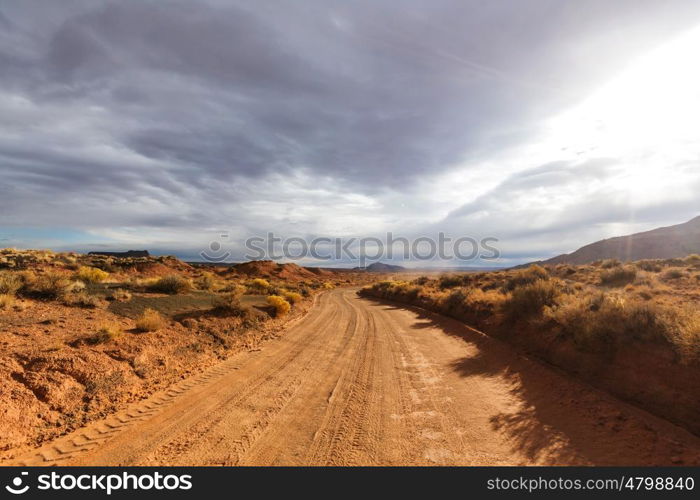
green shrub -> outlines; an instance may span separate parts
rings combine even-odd
[[[244,307],[241,302],[241,293],[233,292],[216,297],[213,303],[213,309],[218,313],[238,317],[246,317],[249,313],[248,308]]]

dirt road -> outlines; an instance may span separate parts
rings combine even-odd
[[[475,332],[454,321],[357,297],[353,290],[336,290],[323,294],[307,316],[278,339],[267,342],[261,351],[241,353],[205,372],[101,422],[90,425],[20,459],[16,463],[82,465],[250,465],[463,464],[467,465],[528,464],[697,464],[700,460],[700,438],[573,380],[544,365],[516,354],[509,346]]]

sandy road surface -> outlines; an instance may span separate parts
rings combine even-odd
[[[278,339],[268,342],[261,351],[242,353],[139,404],[60,439],[15,461],[27,464],[106,465],[208,465],[503,464],[697,464],[700,460],[700,438],[573,380],[544,365],[517,354],[506,345],[472,331],[455,321],[357,297],[353,290],[335,290],[322,295],[308,315]]]

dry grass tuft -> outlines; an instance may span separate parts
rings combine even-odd
[[[0,296],[0,310],[7,310],[14,306],[16,302],[16,299],[14,295],[5,293],[1,293]]]
[[[24,282],[20,292],[22,294],[32,298],[47,300],[58,300],[63,298],[70,289],[70,281],[62,274],[54,272],[48,272],[41,275],[37,275],[31,272],[23,273],[23,278]]]
[[[123,333],[121,329],[118,325],[112,324],[103,324],[93,336],[89,340],[90,343],[95,344],[99,344],[111,342],[116,340],[121,337]]]
[[[97,297],[89,295],[86,292],[82,291],[77,293],[69,293],[65,295],[62,301],[64,305],[75,307],[90,308],[88,309],[99,307],[100,301]]]
[[[6,271],[2,271],[4,272],[0,272],[0,294],[15,295],[19,291],[23,284],[21,277],[17,273]]]
[[[135,324],[136,329],[140,332],[149,332],[156,331],[163,328],[165,325],[165,321],[160,313],[150,308],[146,308],[142,314],[136,319]]]

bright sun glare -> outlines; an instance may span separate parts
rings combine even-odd
[[[700,66],[696,63],[700,50],[700,26],[637,60],[618,77],[573,109],[551,121],[549,139],[537,148],[542,154],[552,155],[554,148],[578,160],[606,157],[624,160],[617,183],[636,193],[657,190],[672,179],[667,178],[667,174],[682,175],[686,162],[696,161],[700,152]]]

